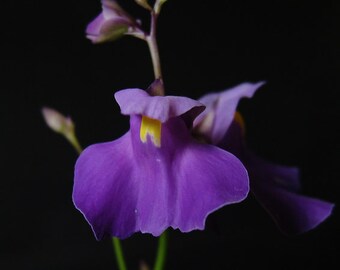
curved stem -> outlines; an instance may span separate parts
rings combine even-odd
[[[113,236],[112,240],[114,248],[114,251],[116,256],[118,268],[120,270],[125,270],[127,269],[124,258],[120,241],[118,238],[114,237]]]
[[[157,252],[156,259],[154,267],[154,270],[163,270],[165,264],[167,249],[167,242],[168,242],[167,238],[168,238],[167,234],[168,234],[166,230],[159,238],[158,248]]]
[[[159,53],[158,47],[156,39],[156,29],[157,15],[155,12],[151,12],[151,21],[150,32],[148,36],[146,37],[146,41],[148,45],[150,52],[152,60],[153,67],[155,79],[160,79],[163,77],[162,76]]]
[[[148,36],[146,40],[149,47],[150,52],[152,60],[153,67],[155,79],[159,79],[162,77],[161,73],[161,69],[159,56],[158,47],[156,43],[154,38],[150,36]]]
[[[161,5],[166,1],[162,0],[156,2],[157,9],[151,11],[151,19],[150,30],[149,34],[146,34],[145,32],[138,28],[134,29],[135,30],[127,33],[127,34],[146,41],[147,45],[148,45],[152,61],[153,68],[154,74],[156,80],[161,80],[162,78],[162,74],[159,53],[158,46],[156,38],[156,28],[157,20],[160,10]],[[159,95],[164,95],[164,88],[162,91],[157,94]]]

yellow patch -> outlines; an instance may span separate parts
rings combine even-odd
[[[144,116],[142,116],[142,120],[140,130],[140,138],[143,143],[147,143],[148,134],[151,139],[151,140],[156,147],[161,147],[161,127],[162,123],[158,120],[154,119]]]

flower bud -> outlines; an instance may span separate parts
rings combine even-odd
[[[42,109],[42,113],[45,121],[48,126],[54,131],[64,136],[70,143],[78,153],[81,153],[82,149],[82,148],[79,143],[75,133],[75,126],[73,122],[70,117],[66,117],[57,111],[53,109],[47,107],[43,107]]]
[[[132,28],[136,27],[136,23],[134,19],[121,8],[116,1],[112,0],[102,0],[102,11],[87,27],[86,31],[87,37],[94,43],[102,43],[108,41],[113,41],[119,38],[129,31],[131,27]]]
[[[46,123],[53,131],[64,134],[66,133],[73,132],[74,130],[74,125],[72,121],[69,117],[66,117],[57,111],[53,109],[46,107],[42,108],[42,113]]]

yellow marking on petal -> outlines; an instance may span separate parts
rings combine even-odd
[[[242,115],[237,111],[236,111],[234,116],[234,120],[240,127],[242,131],[243,136],[245,133],[245,123]]]
[[[151,139],[151,140],[156,147],[161,147],[161,127],[162,123],[158,120],[154,119],[144,116],[142,116],[142,120],[140,130],[140,138],[143,143],[147,143],[148,134]]]

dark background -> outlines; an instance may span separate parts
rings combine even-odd
[[[64,139],[47,128],[40,114],[41,106],[50,106],[71,117],[76,124],[78,136],[83,146],[119,138],[128,128],[128,119],[120,115],[113,93],[121,89],[133,87],[146,88],[153,80],[152,67],[146,44],[130,37],[106,45],[94,45],[84,37],[85,26],[101,11],[99,0],[75,0],[53,1],[33,0],[29,1],[13,1],[1,9],[4,20],[1,31],[2,61],[1,86],[2,152],[0,254],[0,269],[116,269],[110,240],[96,241],[88,225],[71,202],[73,168],[77,155]],[[159,20],[159,44],[167,93],[197,98],[210,91],[222,90],[245,81],[267,80],[267,84],[250,100],[243,100],[239,107],[246,120],[248,146],[260,155],[277,163],[300,166],[304,193],[339,204],[340,189],[337,154],[339,150],[338,137],[339,111],[340,9],[338,0],[303,1],[297,0],[275,1],[258,1],[222,0],[218,1],[170,0],[165,5]],[[315,230],[299,236],[286,236],[280,233],[264,211],[251,196],[243,203],[223,208],[210,216],[207,222],[207,230],[183,234],[171,230],[167,269],[264,269],[337,269],[340,265],[340,215],[337,205],[332,216]],[[156,238],[137,234],[122,242],[130,269],[137,269],[138,262],[143,259],[152,264],[156,246]],[[147,13],[131,0],[121,0],[121,4],[132,14],[144,20],[148,19]]]

